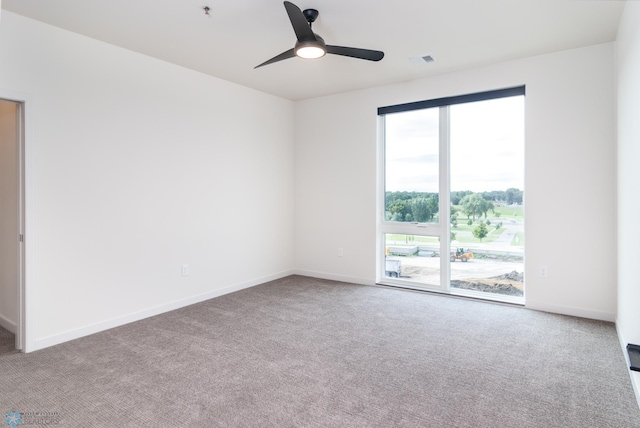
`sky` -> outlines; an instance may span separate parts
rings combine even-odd
[[[478,192],[516,188],[524,190],[524,96],[519,96],[450,106],[450,135],[451,191],[468,190]],[[386,167],[386,191],[438,192],[438,136],[439,108],[433,108],[386,115],[385,123]]]

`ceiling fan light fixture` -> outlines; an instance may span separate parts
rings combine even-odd
[[[326,54],[326,50],[319,46],[305,46],[298,48],[295,52],[298,57],[306,59],[316,59],[321,57]]]
[[[317,35],[318,40],[302,42],[297,42],[295,48],[295,55],[301,58],[308,59],[316,59],[322,57],[326,54],[326,48],[321,38]]]

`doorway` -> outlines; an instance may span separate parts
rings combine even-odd
[[[22,349],[23,314],[22,305],[24,269],[23,244],[24,240],[23,229],[23,152],[23,103],[0,98],[0,354],[13,351],[17,349]]]

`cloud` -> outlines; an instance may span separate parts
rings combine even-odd
[[[506,98],[451,106],[450,139],[451,187],[452,191],[467,190],[477,192],[497,190],[505,190],[510,187],[524,188],[524,97]],[[414,191],[437,192],[439,164],[439,112],[437,108],[385,115],[386,186],[389,191]]]

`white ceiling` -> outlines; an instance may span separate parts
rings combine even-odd
[[[2,0],[2,8],[59,27],[249,87],[293,100],[298,100],[415,79],[431,75],[529,56],[613,41],[625,2],[613,0],[329,0],[293,0],[301,9],[316,8],[321,13],[313,28],[329,44],[383,50],[386,56],[379,63],[332,55],[316,60],[290,59],[257,69],[253,67],[294,46],[295,36],[281,0]],[[432,63],[414,64],[409,58],[429,54],[437,60]],[[205,5],[212,9],[208,18],[202,9]]]

